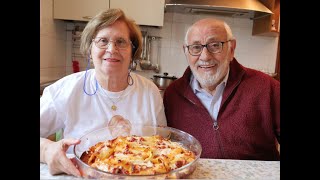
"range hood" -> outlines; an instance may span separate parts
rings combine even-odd
[[[168,12],[191,13],[199,14],[200,13],[222,15],[224,16],[239,17],[254,19],[260,18],[268,15],[273,14],[269,9],[258,0],[165,0],[165,11]]]

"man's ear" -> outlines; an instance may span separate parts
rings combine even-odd
[[[182,48],[183,48],[183,52],[186,53],[185,51],[186,47],[186,45],[183,45]]]
[[[236,39],[232,40],[230,42],[230,54],[231,60],[230,60],[231,62],[234,57],[235,50],[236,46]]]

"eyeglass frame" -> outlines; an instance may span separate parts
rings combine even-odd
[[[221,53],[222,52],[224,43],[231,41],[233,40],[231,38],[230,40],[222,41],[218,41],[205,44],[206,45],[199,44],[185,45],[185,46],[188,50],[189,54],[193,56],[197,56],[201,55],[202,52],[204,47],[206,47],[208,51],[209,52],[213,54]],[[208,48],[207,46],[210,44],[212,44],[213,43],[219,43],[220,46],[218,47],[221,47],[220,51],[216,52],[211,52]],[[201,46],[201,51],[197,54],[192,54],[190,51],[189,47],[192,46],[196,46],[194,45]]]
[[[120,49],[124,50],[128,48],[129,46],[123,48],[119,47],[116,45],[116,41],[114,40],[108,40],[108,43],[106,44],[106,48],[103,48],[97,45],[98,42],[102,39],[106,39],[108,38],[100,37],[95,37],[97,38],[93,38],[92,41],[96,44],[94,45],[100,49],[107,49],[109,46],[111,42],[115,43],[115,47],[118,49]],[[131,48],[135,48],[135,47],[131,40],[129,40],[129,44],[133,47]],[[99,38],[99,39],[97,42],[96,39]],[[123,39],[126,41],[128,40]]]

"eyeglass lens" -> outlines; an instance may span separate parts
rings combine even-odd
[[[131,41],[128,41],[123,38],[119,38],[115,40],[110,40],[106,38],[97,38],[95,39],[94,40],[94,41],[98,47],[103,49],[107,49],[111,42],[114,42],[116,47],[122,49],[127,48],[131,43]]]
[[[205,46],[209,52],[213,53],[217,53],[221,52],[222,48],[223,42],[214,42],[204,45],[199,44],[191,45],[187,46],[189,50],[189,53],[192,55],[197,55],[201,54],[202,51]]]

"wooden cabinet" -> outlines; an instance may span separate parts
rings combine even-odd
[[[164,18],[164,12],[165,0],[110,0],[110,8],[121,8],[126,14],[128,16],[135,20],[137,24],[141,25],[154,26],[163,26]]]
[[[53,13],[53,15],[54,19],[71,20],[84,21],[88,21],[99,12],[103,10],[109,9],[109,0],[54,0]]]
[[[261,4],[262,3],[273,12],[273,14],[264,16],[259,16],[257,13],[257,18],[254,18],[253,21],[253,26],[252,35],[271,36],[279,36],[280,30],[280,0],[260,0]]]
[[[88,21],[99,12],[111,8],[121,8],[126,14],[128,16],[135,20],[137,24],[141,25],[154,26],[163,26],[164,18],[164,12],[165,0],[54,0],[53,13],[54,19],[70,20],[81,21]]]

